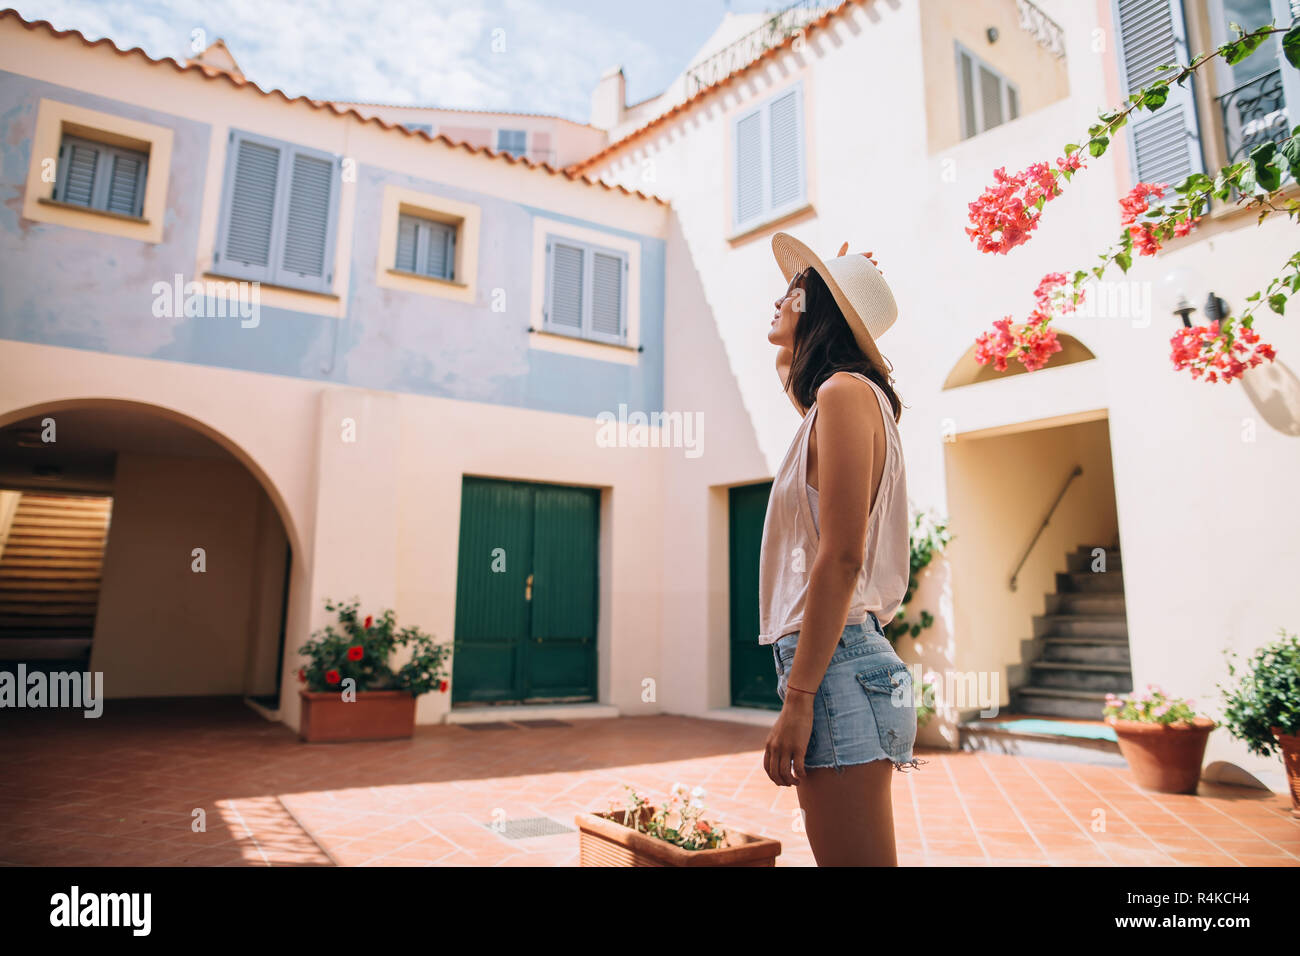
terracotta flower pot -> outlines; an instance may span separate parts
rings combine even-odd
[[[1206,717],[1197,717],[1190,723],[1159,724],[1106,717],[1104,721],[1115,730],[1121,753],[1142,788],[1158,792],[1194,794],[1197,789],[1209,733],[1218,725]]]
[[[1292,803],[1292,816],[1300,819],[1300,736],[1284,734],[1281,729],[1276,727],[1270,729],[1279,742],[1281,748],[1289,784]]]
[[[733,866],[748,867],[773,866],[782,849],[779,841],[728,830],[726,844],[716,849],[687,850],[640,832],[620,822],[621,812],[578,814],[575,819],[580,831],[580,865],[585,867],[596,866],[659,866],[706,867]],[[655,811],[652,807],[642,811],[648,815]]]
[[[416,699],[410,692],[397,690],[359,692],[355,701],[344,701],[338,692],[313,692],[300,689],[301,705],[300,738],[308,742],[326,742],[395,739],[411,737],[414,728]]]

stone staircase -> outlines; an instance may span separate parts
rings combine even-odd
[[[22,493],[8,528],[0,531],[0,661],[84,661],[88,658],[98,601],[104,551],[112,505],[110,498]]]
[[[1034,618],[1034,640],[1027,642],[1025,657],[1028,680],[1011,691],[1011,708],[1016,714],[1071,718],[1100,721],[1106,693],[1130,693],[1132,686],[1121,556],[1117,548],[1105,548],[1105,571],[1094,571],[1094,546],[1083,546],[1067,556],[1067,572],[1056,574],[1056,593],[1046,596],[1046,614]]]

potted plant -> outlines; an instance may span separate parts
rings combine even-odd
[[[1159,687],[1149,684],[1146,692],[1128,698],[1107,693],[1104,711],[1105,722],[1115,730],[1121,752],[1140,786],[1149,790],[1167,793],[1196,793],[1209,733],[1217,726],[1213,720],[1195,713],[1192,700],[1167,697]]]
[[[629,787],[629,800],[622,807],[612,806],[608,812],[577,814],[576,819],[580,832],[580,866],[774,866],[782,847],[779,841],[727,830],[705,819],[704,791],[697,786],[688,796],[685,785],[674,784],[668,799],[658,808]]]
[[[1286,770],[1292,802],[1292,815],[1300,819],[1300,639],[1279,629],[1280,639],[1258,649],[1240,675],[1234,665],[1236,655],[1228,654],[1228,672],[1236,681],[1235,685],[1226,689],[1221,686],[1225,700],[1224,724],[1233,737],[1245,742],[1252,753],[1264,757],[1271,757],[1280,749]]]
[[[372,616],[359,620],[357,601],[336,603],[327,599],[326,609],[338,614],[338,625],[327,625],[298,650],[309,659],[299,673],[302,708],[299,737],[308,742],[387,739],[409,737],[414,729],[416,697],[431,691],[446,692],[448,684],[442,669],[450,648],[435,643],[430,636],[413,627],[397,629],[393,610],[385,610],[377,619]],[[411,648],[409,660],[394,672],[389,665],[389,657],[397,647]]]

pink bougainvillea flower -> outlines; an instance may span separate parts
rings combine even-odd
[[[998,371],[1006,371],[1008,360],[1016,358],[1031,372],[1044,367],[1053,355],[1062,348],[1050,323],[1055,316],[1072,312],[1083,298],[1083,294],[1073,289],[1064,273],[1050,273],[1043,277],[1034,292],[1036,307],[1023,325],[1014,325],[1010,316],[993,322],[994,329],[983,333],[977,337],[975,359],[980,365],[992,362]]]
[[[982,252],[1004,254],[1028,241],[1041,216],[1040,200],[1043,204],[1061,194],[1058,177],[1061,172],[1079,170],[1083,165],[1079,152],[1067,157],[1058,157],[1055,171],[1047,161],[1032,164],[1022,171],[1008,176],[1004,166],[994,171],[994,184],[986,188],[979,198],[968,205],[970,226],[965,230]]]
[[[1246,370],[1274,360],[1276,353],[1271,345],[1261,342],[1258,332],[1244,326],[1237,326],[1225,334],[1221,332],[1220,323],[1216,320],[1206,325],[1179,329],[1171,339],[1171,359],[1176,370],[1188,370],[1194,379],[1204,379],[1210,382],[1230,382],[1239,378]]]

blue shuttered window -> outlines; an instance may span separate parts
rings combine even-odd
[[[625,344],[627,339],[628,256],[625,252],[601,247],[567,238],[548,236],[546,246],[546,274],[547,284],[544,324],[546,330],[605,342]]]
[[[737,232],[754,227],[797,209],[806,202],[806,182],[802,85],[797,85],[739,114],[732,123],[732,226]]]
[[[455,240],[456,228],[450,224],[402,213],[399,217],[395,269],[406,272],[450,281],[454,280]]]
[[[1132,146],[1130,153],[1131,170],[1137,182],[1176,184],[1194,172],[1204,172],[1193,85],[1171,85],[1167,101],[1158,111],[1136,113],[1128,125]],[[1125,95],[1130,95],[1168,73],[1156,69],[1160,65],[1188,62],[1187,35],[1181,0],[1113,0],[1115,17],[1119,28],[1120,73]]]
[[[333,284],[333,259],[337,219],[339,159],[331,154],[232,130],[214,271],[222,274],[317,292],[329,292]]]
[[[57,177],[53,198],[58,201],[131,217],[142,217],[148,158],[148,154],[66,135],[61,144]]]

